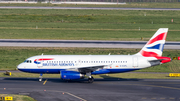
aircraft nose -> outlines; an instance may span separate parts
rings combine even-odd
[[[18,70],[22,68],[22,63],[18,65],[17,68]]]

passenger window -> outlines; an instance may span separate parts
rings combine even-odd
[[[31,59],[30,62],[31,64]]]

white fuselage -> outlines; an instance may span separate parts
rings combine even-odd
[[[152,57],[146,57],[134,55],[41,55],[37,56],[34,56],[29,58],[24,62],[19,65],[18,66],[17,68],[22,71],[26,72],[37,73],[60,73],[61,70],[71,70],[81,68],[92,67],[102,66],[102,68],[96,69],[98,70],[92,72],[92,74],[96,74],[113,73],[119,73],[124,72],[141,69],[143,68],[150,67],[152,66],[149,61],[152,60],[156,60],[156,58]]]

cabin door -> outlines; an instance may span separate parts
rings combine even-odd
[[[36,64],[37,62],[37,67],[40,68],[44,67],[43,66],[43,62],[45,61],[38,59],[37,58]]]
[[[43,67],[43,61],[38,61],[37,67],[39,68]]]
[[[138,67],[138,57],[133,57],[133,67]]]

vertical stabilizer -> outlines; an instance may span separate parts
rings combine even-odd
[[[161,57],[162,55],[163,50],[167,34],[168,30],[168,28],[159,28],[158,30],[151,38],[141,50],[140,52],[135,55],[141,55],[145,57]]]

